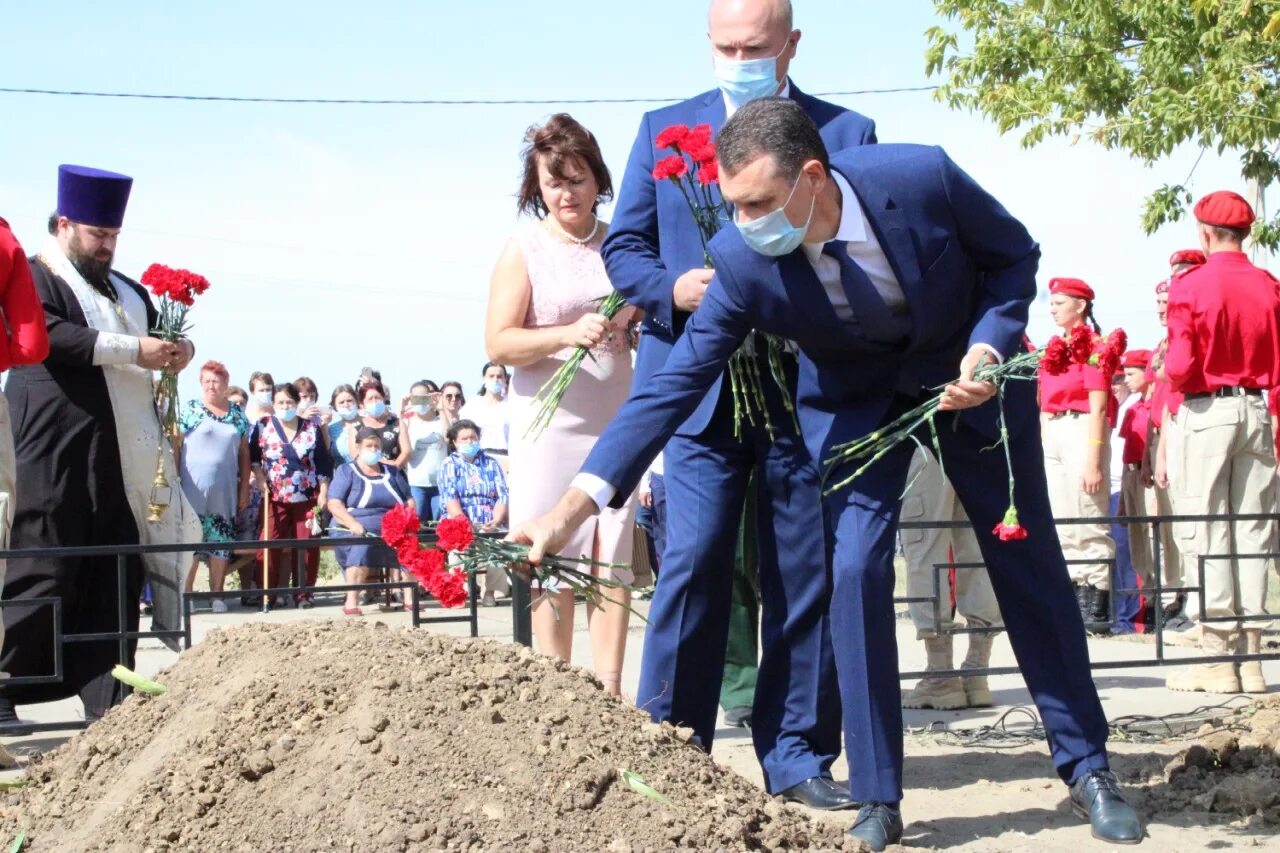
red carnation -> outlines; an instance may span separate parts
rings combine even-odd
[[[409,562],[406,567],[429,592],[435,581],[436,577],[445,570],[447,559],[445,553],[436,548],[426,548],[418,551]]]
[[[445,608],[454,608],[464,605],[468,601],[467,578],[466,573],[457,573],[444,571],[437,575],[435,586],[428,590]]]
[[[697,164],[702,165],[715,162],[717,155],[717,149],[714,142],[709,142],[698,148],[689,148],[686,152]]]
[[[417,535],[420,529],[420,520],[415,510],[405,505],[401,505],[388,510],[383,516],[381,524],[381,537],[398,555],[407,550],[411,552],[417,549]]]
[[[684,177],[688,172],[688,165],[684,157],[677,155],[671,155],[660,160],[655,166],[652,173],[655,180],[678,179]]]
[[[709,161],[700,163],[697,173],[697,179],[703,186],[718,183],[718,163],[713,159]]]
[[[993,529],[993,533],[1002,541],[1014,541],[1027,539],[1028,532],[1019,524],[1016,508],[1011,505],[1008,509],[1003,519]]]
[[[712,137],[712,131],[710,125],[705,123],[696,126],[690,130],[683,142],[683,150],[690,152],[698,151],[711,143]]]
[[[1040,367],[1046,374],[1055,376],[1065,374],[1071,367],[1072,354],[1065,340],[1059,336],[1054,336],[1042,352],[1040,359]]]
[[[660,149],[679,148],[684,147],[691,130],[686,125],[678,124],[669,126],[660,132],[655,140],[655,146]]]
[[[474,541],[474,534],[470,523],[465,517],[460,516],[453,518],[446,518],[437,523],[436,527],[437,543],[440,549],[452,552],[465,550]]]
[[[1109,336],[1107,342],[1108,348],[1116,353],[1121,359],[1127,348],[1128,341],[1126,332],[1120,328],[1116,328]]]
[[[1095,335],[1091,329],[1082,325],[1074,329],[1068,336],[1067,342],[1074,363],[1084,365],[1089,363],[1090,357],[1094,354],[1095,346]]]

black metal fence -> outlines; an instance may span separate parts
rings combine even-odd
[[[1221,515],[1217,516],[1110,516],[1095,518],[1055,519],[1057,525],[1105,524],[1110,525],[1140,524],[1150,527],[1153,546],[1152,560],[1154,568],[1151,587],[1126,588],[1117,584],[1115,560],[1084,559],[1067,561],[1069,565],[1108,563],[1112,583],[1108,624],[1115,623],[1117,595],[1144,595],[1154,599],[1153,618],[1154,651],[1151,656],[1105,661],[1091,660],[1092,670],[1108,670],[1256,660],[1280,660],[1280,651],[1220,656],[1182,655],[1171,657],[1166,654],[1164,610],[1161,605],[1165,595],[1199,593],[1198,621],[1208,624],[1271,621],[1280,618],[1280,614],[1244,619],[1237,617],[1208,617],[1204,610],[1205,565],[1211,561],[1238,559],[1269,559],[1280,562],[1280,551],[1257,554],[1219,554],[1198,556],[1198,582],[1194,585],[1164,586],[1162,528],[1175,523],[1223,523],[1265,520],[1280,522],[1280,515]],[[935,629],[940,636],[981,633],[996,634],[1004,632],[1002,627],[954,627],[946,625],[951,608],[948,577],[951,570],[962,571],[985,570],[985,563],[947,563],[934,564],[932,597],[895,597],[894,605],[926,604],[933,606]],[[532,595],[530,583],[513,577],[512,592],[513,610],[518,615],[513,621],[513,640],[524,645],[532,645],[531,626],[527,615]],[[1016,665],[930,672],[942,676],[1009,675],[1021,672]],[[972,526],[962,521],[902,521],[899,529],[963,529]],[[904,681],[925,676],[925,671],[904,671],[899,675]]]

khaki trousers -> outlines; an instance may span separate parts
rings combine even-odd
[[[934,603],[911,603],[909,613],[919,639],[932,638],[957,627],[951,609],[947,571],[936,567],[953,564],[948,550],[954,551],[954,564],[984,563],[976,537],[971,527],[950,529],[903,529],[901,535],[906,563],[908,597],[934,597],[935,577],[939,577],[938,600]],[[904,521],[970,521],[941,467],[931,453],[917,447],[909,470],[907,491],[904,495],[900,518]],[[1003,624],[987,570],[983,568],[956,568],[955,576],[956,611],[964,617],[967,628],[997,627]]]
[[[1047,480],[1051,509],[1055,518],[1091,518],[1104,519],[1108,517],[1110,498],[1107,480],[1110,452],[1109,444],[1102,444],[1101,466],[1103,474],[1103,484],[1096,495],[1085,494],[1080,483],[1089,446],[1089,415],[1067,413],[1057,417],[1042,415],[1042,435]],[[1111,565],[1115,555],[1115,545],[1110,535],[1108,522],[1057,525],[1057,530],[1072,582],[1107,590],[1111,588]],[[1097,562],[1071,563],[1075,560],[1097,560]]]
[[[1180,479],[1174,503],[1179,514],[1206,516],[1208,520],[1175,524],[1187,579],[1196,584],[1200,575],[1200,558],[1218,555],[1270,553],[1276,537],[1275,519],[1227,522],[1214,518],[1230,514],[1274,514],[1276,510],[1276,468],[1271,424],[1263,396],[1187,399],[1177,416],[1181,430]],[[1204,609],[1207,617],[1244,616],[1244,628],[1268,628],[1268,621],[1246,619],[1265,614],[1268,577],[1273,561],[1261,558],[1209,559],[1204,564]]]
[[[1126,468],[1122,474],[1121,486],[1122,502],[1122,514],[1140,516],[1154,516],[1158,514],[1156,490],[1147,488],[1143,484],[1140,470]],[[1153,584],[1154,565],[1152,529],[1149,524],[1135,522],[1128,525],[1130,560],[1133,568],[1145,589]]]

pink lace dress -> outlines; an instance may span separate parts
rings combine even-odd
[[[535,394],[574,351],[568,348],[532,364],[515,369],[508,398],[511,421],[509,457],[510,522],[512,527],[549,511],[568,487],[602,432],[630,393],[632,362],[625,329],[627,308],[615,320],[615,331],[586,358],[549,424],[537,437],[525,435],[536,412]],[[540,223],[528,222],[521,225],[514,237],[526,262],[531,288],[530,304],[524,323],[526,329],[565,325],[599,309],[600,300],[613,290],[596,247],[569,243],[552,234]],[[630,499],[622,510],[605,508],[598,516],[584,523],[561,553],[591,556],[596,543],[601,561],[631,565],[635,502]],[[615,578],[630,583],[629,572],[615,572]]]

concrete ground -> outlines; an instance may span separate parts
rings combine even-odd
[[[1066,788],[1056,780],[1043,743],[1011,749],[1000,743],[960,746],[955,735],[999,721],[1013,706],[1030,706],[1030,697],[1019,675],[993,677],[991,685],[998,707],[960,712],[906,711],[905,812],[908,843],[941,849],[971,851],[1078,851],[1104,847],[1091,839],[1088,828],[1070,814],[1066,804]],[[1203,706],[1220,703],[1243,704],[1244,699],[1169,692],[1164,686],[1164,670],[1133,667],[1097,672],[1096,681],[1109,719],[1189,713]],[[1239,828],[1196,825],[1192,820],[1161,820],[1151,824],[1147,848],[1180,851],[1258,847],[1280,850],[1280,841]],[[266,614],[233,606],[228,614],[197,613],[192,624],[196,643],[212,629],[254,621],[285,622],[301,619],[344,619],[337,596],[313,610],[279,610]],[[762,779],[747,730],[720,728],[713,752],[718,760],[759,785]],[[1154,659],[1155,645],[1148,639],[1090,639],[1093,660]],[[1154,746],[1115,743],[1118,765],[1158,761],[1153,755],[1172,755],[1185,745],[1185,724],[1176,736]],[[512,609],[505,604],[479,611],[479,636],[510,642]],[[62,721],[83,717],[78,699],[37,706],[19,706],[20,716],[30,721]],[[645,623],[634,618],[623,678],[624,694],[635,695]],[[897,623],[902,671],[924,669],[924,651],[908,621]],[[147,640],[138,651],[138,670],[149,677],[177,658],[157,642]],[[72,733],[45,733],[8,741],[9,750],[20,756],[55,748]],[[592,665],[583,606],[575,613],[574,663]],[[365,607],[365,620],[378,619],[392,626],[408,626],[410,616]],[[1001,635],[994,646],[993,665],[1010,667],[1015,663],[1006,637]],[[462,637],[469,629],[465,624],[425,625],[427,629]],[[1265,670],[1270,683],[1280,683],[1280,661],[1266,663]],[[1004,720],[1012,728],[1025,723],[1028,717],[1017,711]],[[851,813],[821,816],[842,825],[851,823]],[[847,767],[841,759],[832,770],[837,778],[847,778]],[[1166,654],[1176,659],[1192,652],[1171,647]],[[443,615],[445,611],[431,609],[424,616]]]

